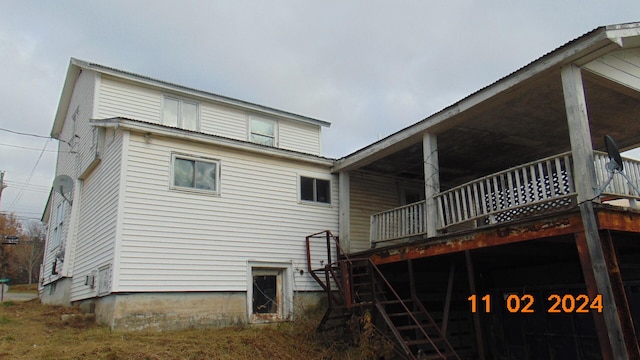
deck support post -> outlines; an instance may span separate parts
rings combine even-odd
[[[484,349],[484,345],[481,326],[480,319],[478,312],[474,312],[473,315],[474,326],[476,338],[476,343],[478,355],[478,359],[483,360],[485,359]],[[469,250],[464,250],[466,262],[467,272],[469,284],[469,290],[471,294],[477,294],[476,290],[475,281],[475,273],[472,260],[471,255]]]
[[[341,171],[339,174],[339,226],[340,246],[346,253],[350,253],[351,249],[350,234],[350,173],[346,171]]]
[[[594,159],[586,100],[582,78],[581,71],[577,65],[570,64],[561,68],[561,75],[574,167],[574,179],[577,192],[577,200],[580,208],[585,237],[585,244],[589,257],[597,291],[603,297],[604,317],[609,341],[613,355],[615,359],[628,359],[624,338],[616,305],[616,299],[613,292],[604,255],[592,201],[597,201],[596,191],[597,187]]]
[[[426,221],[427,237],[433,237],[437,235],[438,215],[437,205],[435,199],[435,198],[440,192],[439,169],[437,142],[437,135],[426,132],[423,136],[423,161],[424,171],[425,193],[426,206],[425,213]]]
[[[452,261],[450,267],[449,277],[448,282],[446,295],[444,308],[443,313],[443,317],[441,329],[442,333],[446,336],[447,332],[451,301],[453,287],[453,283],[455,274],[456,263]]]

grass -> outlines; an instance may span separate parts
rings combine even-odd
[[[38,299],[26,302],[16,302],[12,305],[0,307],[0,358],[15,359],[45,359],[54,358],[58,360],[71,359],[152,359],[156,360],[175,359],[334,359],[356,360],[374,358],[370,350],[349,346],[341,342],[322,342],[316,336],[314,331],[318,318],[310,318],[276,326],[253,328],[198,329],[179,331],[157,332],[153,331],[131,332],[113,331],[81,316],[63,322],[61,315],[79,313],[76,308],[42,305]]]

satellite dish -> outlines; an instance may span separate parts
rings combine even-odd
[[[53,186],[53,190],[57,192],[71,205],[71,200],[67,199],[66,194],[72,191],[74,183],[73,179],[67,175],[59,175],[54,179]]]
[[[601,195],[613,179],[615,175],[621,176],[626,180],[629,187],[633,189],[640,196],[640,190],[623,171],[623,162],[618,148],[614,140],[608,135],[604,136],[605,145],[608,155],[610,161],[605,165],[606,169],[610,172],[610,176],[608,180],[603,184],[602,188],[597,189],[597,194]]]
[[[623,171],[623,162],[618,148],[614,140],[608,135],[604,136],[605,145],[608,156],[611,161],[605,165],[610,172],[616,171],[620,172]]]

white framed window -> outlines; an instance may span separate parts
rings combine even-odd
[[[190,101],[171,97],[164,97],[162,124],[167,126],[176,127],[188,130],[197,131],[199,130],[199,107],[197,102]]]
[[[220,189],[220,161],[216,160],[177,154],[172,154],[172,172],[171,187],[174,189],[185,189],[203,191],[218,194]]]
[[[259,118],[255,117],[250,117],[250,127],[249,140],[254,143],[273,147],[277,147],[277,126],[276,121],[268,119]]]
[[[330,180],[304,176],[300,176],[299,180],[300,200],[303,201],[313,202],[327,204],[331,204],[331,182]]]
[[[62,235],[65,216],[65,202],[63,201],[56,207],[55,219],[53,231],[50,248],[53,249],[57,248],[60,244],[62,239]]]

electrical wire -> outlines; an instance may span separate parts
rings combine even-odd
[[[24,193],[24,191],[29,184],[30,186],[30,182],[40,161],[41,160],[44,153],[48,144],[49,144],[50,139],[48,139],[41,151],[40,154],[37,159],[26,182],[25,183],[20,189],[18,193],[14,199],[8,207],[10,210],[15,208],[15,206],[21,198]]]
[[[25,136],[40,138],[51,140],[52,139],[60,141],[65,143],[71,146],[72,145],[68,142],[61,139],[54,138],[50,136],[46,136],[35,134],[17,131],[4,128],[0,128],[0,131],[4,131],[15,134]]]
[[[0,143],[0,146],[3,146],[16,148],[30,150],[34,150],[41,151],[41,149],[37,148],[21,146],[17,145],[10,144]],[[58,150],[44,150],[47,152],[59,152]],[[69,153],[69,151],[60,151],[60,152]]]

